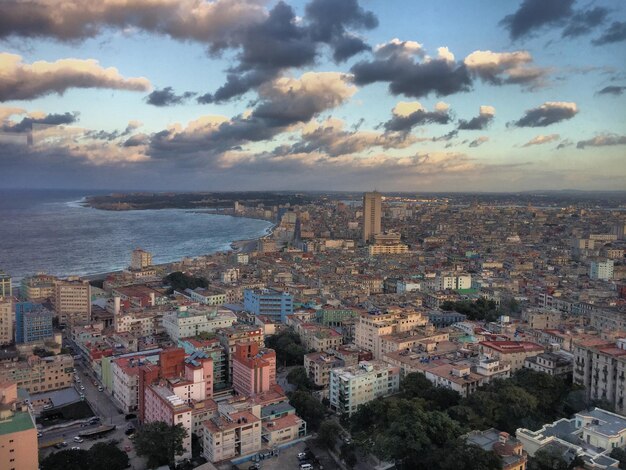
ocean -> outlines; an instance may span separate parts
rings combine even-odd
[[[266,234],[273,224],[266,221],[221,215],[205,214],[190,210],[176,209],[121,211],[105,211],[81,206],[80,201],[87,195],[106,194],[112,191],[26,190],[0,190],[0,270],[12,276],[15,280],[39,272],[62,276],[96,274],[123,269],[129,265],[131,251],[138,246],[151,252],[155,264],[164,263],[230,249],[230,244],[235,240],[256,238]]]

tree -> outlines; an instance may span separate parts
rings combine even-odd
[[[180,424],[173,426],[161,421],[154,422],[145,424],[136,434],[134,441],[137,454],[144,456],[148,459],[148,467],[152,468],[164,465],[170,465],[170,467],[174,467],[176,455],[184,454],[183,441],[188,435],[186,429]]]
[[[323,446],[329,449],[333,448],[337,439],[341,433],[341,427],[336,421],[332,420],[324,420],[321,424],[318,431],[318,442]]]
[[[341,447],[340,451],[340,455],[349,468],[352,468],[357,463],[356,448],[355,444],[346,444],[344,443]]]
[[[619,468],[622,470],[626,470],[626,451],[622,448],[616,447],[618,448],[614,448],[611,452],[609,456],[619,461]]]
[[[302,365],[304,361],[304,355],[306,352],[297,333],[293,329],[288,328],[274,335],[267,337],[265,341],[266,348],[267,347],[275,350],[277,358],[277,363],[281,363],[286,366],[297,365]]]
[[[528,470],[569,470],[569,463],[564,459],[560,453],[554,449],[549,448],[547,449],[540,449],[535,453],[534,457],[530,457],[528,463]]]
[[[500,458],[494,451],[487,451],[477,446],[465,443],[461,440],[454,440],[431,455],[431,464],[426,468],[436,468],[440,470],[455,470],[459,468],[461,462],[463,470],[498,470],[502,468],[502,463]]]
[[[42,470],[82,470],[86,468],[90,468],[90,462],[89,453],[85,450],[63,450],[51,454],[41,461],[40,468]]]
[[[294,408],[295,408],[298,415],[307,422],[307,426],[314,431],[318,429],[324,416],[325,410],[324,406],[308,392],[302,391],[296,391],[290,395],[289,401]]]
[[[89,449],[90,465],[89,470],[123,470],[127,468],[129,464],[129,458],[127,454],[116,446],[114,441],[107,442],[100,442],[95,444]]]
[[[314,385],[309,378],[305,368],[303,367],[298,367],[293,369],[288,373],[287,377],[287,381],[291,384],[295,386],[297,390],[302,390],[306,391],[312,389]]]
[[[163,280],[172,287],[168,291],[169,294],[173,293],[174,290],[179,291],[183,291],[188,288],[193,289],[200,287],[204,288],[208,287],[208,282],[205,278],[201,277],[196,277],[186,274],[182,272],[174,272],[167,275]]]

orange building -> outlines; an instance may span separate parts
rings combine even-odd
[[[38,470],[37,431],[34,420],[26,408],[22,410],[17,408],[17,387],[15,383],[2,383],[0,387],[0,468],[8,470]]]

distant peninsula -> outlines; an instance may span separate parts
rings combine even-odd
[[[312,203],[316,198],[310,195],[305,195],[301,193],[277,192],[195,192],[187,193],[169,192],[165,193],[149,192],[142,192],[138,193],[112,193],[107,195],[87,196],[82,204],[86,206],[102,210],[116,211],[162,209],[211,209],[216,210],[233,208],[235,201],[250,207],[261,205],[268,207],[288,204],[293,205],[303,205]]]

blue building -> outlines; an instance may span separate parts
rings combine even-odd
[[[15,304],[16,324],[16,343],[24,343],[48,339],[53,336],[53,328],[52,324],[53,312],[47,309],[40,304],[29,302],[18,302]]]
[[[288,293],[279,291],[272,289],[244,289],[244,309],[256,315],[265,315],[271,317],[284,323],[286,320],[286,316],[293,313],[293,296]]]

